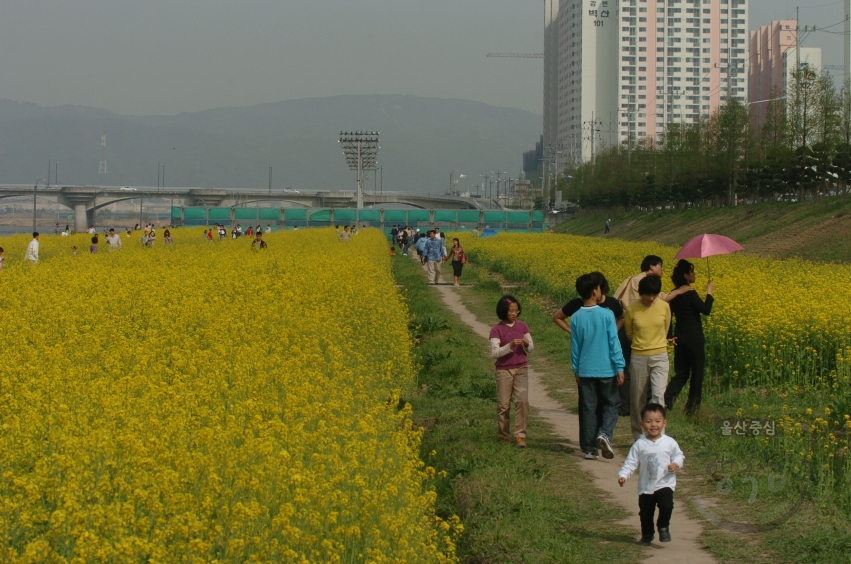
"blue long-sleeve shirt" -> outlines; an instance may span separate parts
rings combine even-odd
[[[611,378],[624,369],[625,363],[617,332],[617,328],[614,315],[611,310],[596,306],[583,307],[571,317],[570,325],[571,331],[571,361],[573,370],[576,376],[587,378]]]
[[[427,261],[440,261],[443,255],[443,246],[441,240],[437,238],[433,239],[429,238],[426,242],[423,255]]]

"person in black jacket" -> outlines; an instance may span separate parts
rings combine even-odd
[[[687,382],[691,380],[685,412],[690,415],[700,406],[705,365],[705,339],[702,326],[701,315],[710,315],[714,299],[712,295],[714,288],[711,279],[707,284],[705,301],[701,299],[691,286],[695,280],[694,264],[681,259],[677,264],[671,277],[675,286],[683,292],[669,303],[674,320],[674,335],[675,339],[674,362],[675,375],[667,387],[664,398],[667,409],[671,410],[678,395]]]

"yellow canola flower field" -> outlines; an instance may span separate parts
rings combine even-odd
[[[384,237],[369,229],[343,244],[332,229],[269,234],[267,250],[253,250],[248,239],[205,242],[199,229],[175,229],[173,244],[143,248],[137,232],[120,251],[108,252],[102,237],[98,254],[88,254],[88,236],[41,236],[41,260],[36,266],[22,261],[29,236],[0,238],[8,259],[0,275],[0,324],[4,327],[0,368],[0,562],[455,562],[454,540],[462,529],[457,519],[442,520],[434,514],[435,492],[427,485],[434,472],[418,458],[420,435],[411,428],[410,407],[399,408],[400,391],[412,383],[414,374],[406,306],[396,290]],[[72,244],[84,251],[73,256]]]
[[[776,260],[737,254],[711,257],[710,264],[716,299],[711,317],[704,318],[709,375],[730,386],[789,387],[830,386],[838,355],[848,345],[851,332],[851,287],[844,282],[851,279],[851,265],[813,263],[801,260]],[[554,234],[501,234],[495,237],[475,239],[466,237],[462,241],[471,259],[516,280],[528,281],[536,290],[563,302],[576,296],[574,286],[576,278],[583,273],[599,270],[608,278],[613,292],[622,280],[639,272],[643,257],[652,253],[664,259],[663,290],[673,289],[669,276],[676,263],[674,257],[679,249],[656,244]],[[690,259],[698,275],[695,287],[703,297],[707,273],[706,260]]]

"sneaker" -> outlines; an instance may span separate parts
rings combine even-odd
[[[653,540],[653,535],[649,536],[642,536],[640,540],[638,542],[639,545],[646,546],[650,546]]]
[[[589,460],[596,460],[598,457],[598,455],[590,451],[585,453],[585,458]]]
[[[608,459],[612,459],[614,457],[614,453],[608,437],[601,433],[597,438],[597,443],[598,447],[602,453],[604,458]]]
[[[515,439],[515,443],[518,447],[522,448],[526,448],[527,444],[525,438],[521,437],[516,437]]]
[[[408,254],[407,253],[403,253],[402,257],[403,256],[408,256]]]
[[[660,542],[670,542],[671,540],[671,535],[668,528],[660,528],[659,531],[659,538]]]

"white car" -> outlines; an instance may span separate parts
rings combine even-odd
[[[300,193],[298,190],[290,188],[284,188],[284,190],[283,191],[287,193]]]
[[[137,189],[132,187],[126,186],[120,188],[120,191],[136,191]]]

